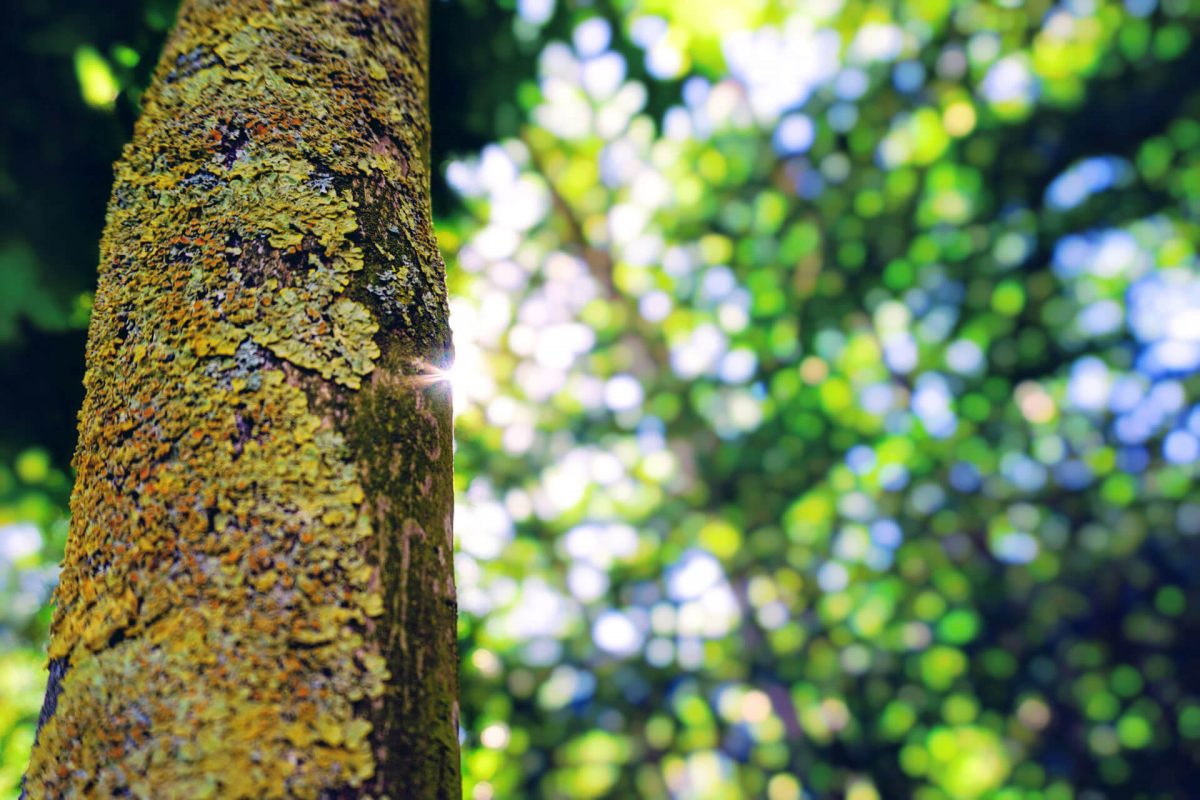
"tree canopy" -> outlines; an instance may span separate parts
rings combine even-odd
[[[465,794],[475,800],[518,797],[1033,798],[1175,797],[1200,775],[1200,506],[1196,485],[1200,448],[1200,4],[1183,0],[709,2],[705,0],[433,0],[433,118],[439,241],[448,263],[455,348],[458,573]],[[82,350],[109,174],[174,11],[170,0],[74,0],[61,9],[18,0],[3,33],[6,56],[0,202],[0,712],[0,796],[13,793],[27,759],[44,682],[45,605],[62,549]]]

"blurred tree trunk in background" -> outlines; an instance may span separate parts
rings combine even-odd
[[[452,443],[449,387],[440,376],[451,360],[444,278],[428,209],[427,8],[423,0],[188,0],[162,58],[132,140],[116,168],[89,340],[70,534],[53,621],[49,685],[25,787],[28,797],[459,797],[454,594],[451,551]]]

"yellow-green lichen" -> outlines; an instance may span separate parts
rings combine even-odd
[[[377,569],[363,556],[374,532],[353,455],[335,421],[313,401],[357,390],[381,357],[374,313],[349,292],[363,266],[361,207],[395,194],[393,213],[421,270],[423,303],[444,306],[436,253],[416,198],[423,192],[423,80],[413,26],[400,24],[407,2],[384,10],[369,0],[334,4],[301,0],[196,0],[186,2],[129,147],[120,163],[101,252],[101,273],[89,342],[70,536],[56,602],[50,657],[69,665],[54,710],[41,729],[25,785],[31,799],[129,794],[135,797],[312,798],[368,780],[376,767],[362,707],[383,694],[389,670],[369,632],[383,609]]]

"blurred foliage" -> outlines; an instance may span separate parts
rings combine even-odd
[[[1200,449],[1200,4],[1191,0],[948,1],[601,0],[435,1],[433,92],[440,228],[454,302],[465,792],[468,797],[887,798],[1171,798],[1192,796],[1200,778],[1200,494],[1195,490]],[[61,543],[81,344],[108,173],[172,12],[157,2],[122,0],[111,13],[77,0],[66,11],[20,0],[3,35],[15,70],[5,72],[0,254],[0,453],[0,794],[11,792],[28,748],[43,680],[38,673],[45,601]]]

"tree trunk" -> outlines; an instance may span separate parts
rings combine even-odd
[[[449,388],[441,376],[451,357],[443,270],[429,218],[425,0],[185,0],[133,137],[116,169],[88,347],[70,531],[50,641],[50,681],[25,789],[30,798],[134,796],[148,798],[460,798],[452,551],[452,438]]]

